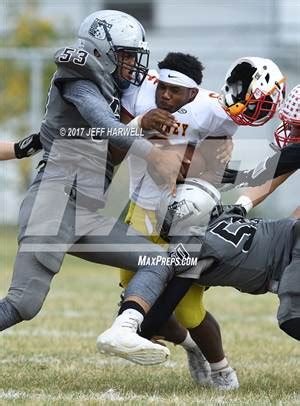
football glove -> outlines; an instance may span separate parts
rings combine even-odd
[[[25,138],[14,144],[14,149],[16,158],[19,159],[29,157],[35,154],[40,151],[43,147],[40,141],[40,134],[38,133],[36,134],[32,134]]]

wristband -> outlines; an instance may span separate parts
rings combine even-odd
[[[235,205],[241,205],[245,209],[247,213],[253,208],[253,203],[251,199],[247,196],[245,195],[241,195],[235,203]]]
[[[137,116],[128,123],[127,124],[128,127],[133,128],[141,129],[142,128],[141,124],[143,115],[139,115]]]

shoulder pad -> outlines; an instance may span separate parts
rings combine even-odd
[[[106,72],[100,61],[95,57],[84,50],[69,46],[59,49],[54,56],[54,60],[58,68],[56,77],[61,81],[71,79],[78,79],[89,80],[93,82],[104,92],[113,93],[115,89],[114,83],[110,74]]]

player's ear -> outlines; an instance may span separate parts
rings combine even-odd
[[[195,98],[198,93],[199,89],[195,88],[191,88],[193,89],[190,89],[190,97],[191,101]]]
[[[94,56],[98,58],[101,56],[98,50],[96,49],[94,49]]]

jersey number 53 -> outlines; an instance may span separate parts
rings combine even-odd
[[[88,53],[82,49],[66,48],[64,50],[58,58],[58,61],[67,63],[68,62],[72,59],[72,63],[79,65],[85,65],[86,61],[87,61]]]

